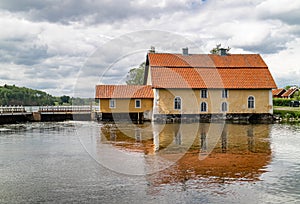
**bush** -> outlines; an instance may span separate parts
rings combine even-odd
[[[300,116],[300,111],[286,110],[274,110],[273,114],[276,115],[280,115],[280,117],[285,118],[299,118]]]
[[[274,98],[273,101],[273,105],[276,106],[290,106],[290,102],[294,100],[293,99],[289,99],[279,98]]]

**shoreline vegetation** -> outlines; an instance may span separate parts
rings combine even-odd
[[[300,123],[300,107],[296,107],[280,106],[274,106],[274,109],[273,114],[277,121],[283,122],[287,122]]]
[[[65,96],[67,95],[59,96],[53,96],[43,91],[28,88],[24,87],[18,87],[14,85],[10,85],[4,84],[6,85],[0,86],[0,106],[50,106],[67,105],[65,106],[72,105],[89,105],[92,103],[94,103],[95,99],[93,98],[84,98]]]

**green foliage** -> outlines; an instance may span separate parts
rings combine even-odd
[[[18,87],[14,85],[7,85],[5,84],[4,86],[0,86],[0,105],[29,105],[33,106],[38,105],[54,105],[55,99],[56,98],[42,91],[36,90],[31,89],[23,87]]]
[[[288,118],[286,119],[293,118],[300,118],[300,111],[292,110],[274,110],[273,114],[276,115],[280,115],[281,118]]]
[[[293,86],[290,85],[288,85],[283,88],[286,90],[287,90]]]
[[[80,97],[73,98],[73,96],[70,100],[70,102],[71,104],[76,106],[79,105],[95,105],[96,103],[94,98],[78,98]]]
[[[211,50],[210,51],[211,54],[219,54],[221,48],[221,44],[217,44],[216,47]],[[227,54],[231,48],[229,46],[226,50]]]
[[[290,102],[294,100],[292,99],[278,98],[274,98],[273,101],[273,105],[276,106],[290,106]]]
[[[5,84],[4,86],[0,86],[0,105],[4,106],[7,105],[21,105],[26,106],[59,105],[95,105],[95,99],[93,98],[76,98],[64,95],[60,97],[53,96],[42,91],[36,90],[31,89],[23,87],[17,87],[14,85],[7,85]]]
[[[145,62],[141,64],[140,65],[138,68],[134,68],[130,69],[130,70],[127,75],[127,79],[126,84],[129,85],[140,85],[144,84],[144,78],[145,66]]]
[[[293,99],[296,100],[300,101],[300,91],[296,91],[293,96]]]
[[[60,97],[60,104],[69,103],[70,103],[70,97],[65,95],[64,95]]]
[[[218,54],[221,46],[221,44],[217,44],[219,45],[215,45],[217,46],[211,50],[210,51],[211,54]]]

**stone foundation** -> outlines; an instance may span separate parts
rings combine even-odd
[[[273,123],[275,119],[273,115],[271,114],[155,114],[153,118],[154,118],[153,122],[162,123],[182,123],[203,122],[209,122],[228,121],[234,123]]]

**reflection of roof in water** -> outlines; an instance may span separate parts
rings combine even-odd
[[[144,125],[143,126],[139,125],[127,124],[123,125],[119,124],[118,125],[112,124],[107,124],[106,126],[102,126],[101,128],[101,132],[104,137],[106,138],[102,138],[102,142],[105,143],[107,142],[112,144],[116,147],[129,151],[139,152],[143,152],[145,154],[152,154],[154,153],[152,132],[148,132],[147,134],[145,130],[142,130],[148,127]],[[141,132],[143,132],[142,136]]]
[[[261,174],[270,160],[271,152],[269,138],[269,125],[242,125],[226,124],[224,127],[220,124],[221,133],[219,137],[214,137],[215,130],[219,128],[217,124],[174,124],[160,125],[156,124],[151,128],[154,130],[161,130],[158,136],[159,145],[158,149],[155,153],[155,146],[153,138],[153,133],[149,131],[149,125],[147,131],[139,130],[126,126],[117,128],[116,126],[108,126],[101,129],[106,141],[114,145],[115,147],[134,152],[138,151],[146,155],[149,154],[165,159],[167,161],[175,161],[174,165],[162,171],[148,176],[147,179],[154,185],[159,185],[164,183],[181,182],[191,179],[198,179],[203,177],[220,179],[222,182],[227,179],[230,180],[249,180],[253,181],[258,180]],[[181,155],[183,150],[186,150],[185,154]]]

